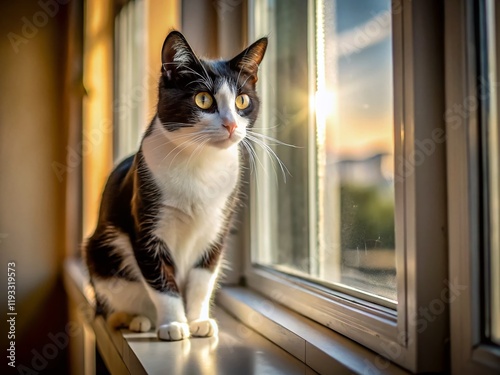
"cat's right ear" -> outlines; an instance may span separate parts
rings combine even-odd
[[[193,65],[199,64],[199,61],[183,35],[177,31],[171,31],[165,39],[162,49],[162,74],[169,79],[171,79],[177,74],[181,74],[185,71],[187,74],[189,70],[188,68]]]
[[[230,61],[230,66],[235,70],[241,73],[243,73],[249,76],[248,81],[254,84],[257,82],[257,75],[259,66],[264,56],[268,43],[268,39],[265,37],[258,40],[251,45],[238,55],[231,60]]]

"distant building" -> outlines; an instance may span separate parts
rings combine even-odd
[[[340,180],[343,184],[370,185],[386,185],[391,179],[384,173],[383,164],[386,158],[390,156],[388,153],[378,153],[368,158],[362,159],[345,159],[334,162],[327,165],[327,176],[337,175]]]

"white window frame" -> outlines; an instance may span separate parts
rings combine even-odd
[[[450,259],[450,278],[458,280],[458,284],[468,286],[464,293],[450,308],[452,374],[497,374],[500,367],[500,347],[483,343],[481,336],[481,265],[480,254],[482,245],[483,228],[481,224],[481,191],[482,187],[481,174],[481,108],[487,98],[482,98],[475,109],[469,111],[455,127],[453,123],[447,124],[447,165],[448,181],[455,182],[448,185],[449,237]],[[476,29],[478,20],[474,16],[474,0],[461,0],[445,2],[446,44],[446,100],[447,108],[454,108],[458,104],[463,106],[467,105],[469,99],[478,99],[478,81],[479,67],[476,60],[480,51],[477,42]]]
[[[242,241],[246,258],[245,279],[248,286],[269,298],[360,343],[412,372],[441,371],[447,367],[445,342],[448,332],[448,305],[440,302],[442,292],[446,290],[447,275],[445,151],[443,143],[436,143],[434,152],[425,158],[423,164],[411,170],[403,180],[396,184],[396,254],[398,289],[398,303],[396,312],[341,292],[323,289],[290,276],[251,265],[251,241]],[[417,1],[393,1],[393,31],[395,138],[395,153],[403,158],[397,158],[396,171],[406,168],[403,164],[416,150],[416,140],[431,138],[433,129],[443,129],[444,96],[443,87],[442,21],[439,3],[431,1]],[[419,332],[414,315],[421,308],[439,308],[439,313],[426,322],[426,328]],[[255,20],[254,7],[260,0],[251,0],[248,7],[249,21],[249,41],[258,38],[253,27]],[[250,203],[245,224],[250,232],[243,235],[248,240],[251,236],[251,206],[256,203],[250,190]],[[265,110],[266,91],[261,93]],[[310,0],[310,10],[314,10],[314,1]],[[434,194],[426,194],[427,189],[431,189]]]

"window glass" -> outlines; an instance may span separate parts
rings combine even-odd
[[[256,130],[254,148],[258,151],[254,161],[256,172],[252,191],[253,217],[252,231],[254,235],[252,258],[254,263],[332,287],[374,296],[391,301],[396,301],[395,240],[394,227],[394,158],[391,23],[390,0],[358,1],[339,0],[310,2],[298,1],[256,1],[256,33],[271,36],[269,49],[261,71],[260,88],[263,104],[261,120]],[[290,172],[275,162],[273,154],[277,155]],[[272,141],[269,137],[275,138],[291,146]],[[259,144],[267,140],[266,147]]]
[[[144,0],[134,0],[126,3],[115,17],[115,67],[114,112],[114,160],[117,162],[137,151],[141,134],[144,129],[144,123],[146,116],[147,89],[144,78],[145,66],[145,25],[145,5]]]

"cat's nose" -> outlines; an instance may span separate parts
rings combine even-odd
[[[228,131],[229,135],[229,137],[231,137],[237,127],[237,125],[235,121],[224,121],[223,126]]]

